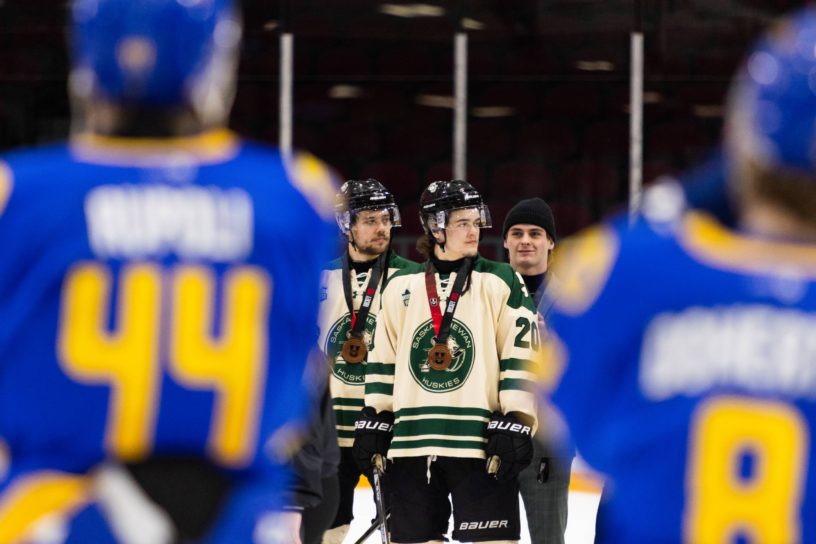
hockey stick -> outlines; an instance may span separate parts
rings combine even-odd
[[[353,544],[363,544],[367,538],[377,530],[381,526],[382,521],[377,517],[369,527]],[[386,510],[386,520],[390,518],[390,511]]]
[[[373,479],[372,483],[373,487],[377,518],[382,522],[379,525],[382,544],[391,544],[387,528],[387,521],[381,483],[381,476],[384,472],[384,461],[382,455],[376,453],[372,458],[372,469]]]

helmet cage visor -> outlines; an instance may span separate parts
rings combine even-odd
[[[375,205],[366,206],[352,210],[348,210],[340,211],[335,214],[337,224],[343,233],[347,235],[350,231],[351,227],[357,219],[357,215],[362,211],[387,211],[388,213],[392,228],[401,227],[401,216],[398,207],[394,204],[381,205],[380,203]]]
[[[425,214],[421,217],[423,226],[427,232],[444,230],[448,225],[450,213],[458,210],[475,209],[479,212],[479,228],[492,228],[492,219],[487,205],[482,203],[477,205],[468,205],[445,210],[438,211],[434,213]]]

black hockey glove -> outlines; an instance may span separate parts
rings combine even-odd
[[[499,412],[494,412],[488,424],[486,434],[487,441],[485,452],[487,457],[486,470],[498,480],[503,481],[508,481],[516,478],[521,471],[530,464],[533,455],[532,434],[532,428],[522,423],[514,415],[504,415]]]
[[[352,449],[353,456],[360,470],[367,475],[371,475],[372,457],[376,454],[380,454],[384,461],[392,439],[393,433],[394,416],[393,412],[385,411],[379,413],[372,407],[366,405],[362,410],[355,424],[354,441]]]

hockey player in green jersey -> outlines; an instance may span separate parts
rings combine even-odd
[[[407,268],[418,268],[418,264],[400,257],[390,247],[392,228],[401,226],[400,215],[392,194],[379,182],[373,179],[361,181],[352,180],[345,182],[337,196],[335,209],[337,222],[348,241],[347,251],[340,257],[331,262],[323,274],[321,288],[320,345],[332,362],[331,393],[341,454],[338,476],[340,497],[338,510],[330,529],[324,537],[324,544],[340,544],[347,533],[353,516],[354,490],[359,480],[361,473],[351,454],[355,420],[363,406],[365,370],[367,355],[371,350],[375,324],[380,305],[379,295],[382,287],[395,272]]]
[[[532,454],[531,435],[536,426],[535,402],[529,388],[533,376],[529,363],[540,342],[533,303],[520,278],[509,265],[487,260],[478,255],[480,229],[491,227],[489,211],[478,192],[464,180],[432,182],[421,195],[420,214],[425,234],[417,246],[429,258],[421,270],[409,269],[396,274],[384,290],[375,336],[375,347],[366,368],[364,409],[355,427],[354,455],[363,470],[369,469],[373,455],[387,455],[391,500],[390,532],[394,543],[442,542],[447,531],[452,502],[454,520],[453,539],[464,542],[511,542],[519,540],[518,473],[529,464]]]

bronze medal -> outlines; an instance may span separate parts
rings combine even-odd
[[[350,364],[356,364],[361,362],[365,359],[367,352],[366,344],[362,338],[354,337],[349,337],[344,343],[342,347],[341,354],[343,360]]]
[[[446,344],[437,344],[428,351],[428,363],[431,368],[438,371],[446,370],[451,365],[452,359],[452,355],[450,350]]]

